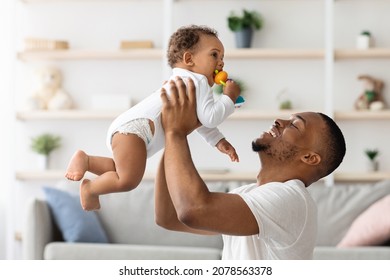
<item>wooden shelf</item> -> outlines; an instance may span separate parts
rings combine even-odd
[[[111,120],[124,111],[115,111],[82,110],[60,110],[58,111],[20,111],[16,113],[16,119],[23,121],[46,120]],[[239,121],[250,120],[272,120],[278,118],[289,118],[290,116],[298,111],[307,111],[303,109],[295,111],[293,110],[274,110],[276,111],[252,110],[239,109],[229,117],[228,120],[235,120]],[[380,111],[337,111],[333,114],[336,120],[390,120],[390,110],[384,110]]]
[[[64,175],[66,171],[62,170],[51,170],[47,171],[22,171],[16,172],[15,176],[17,180],[25,181],[34,180],[56,180],[65,179]]]
[[[124,111],[102,111],[80,110],[60,110],[58,111],[20,111],[16,113],[16,118],[21,121],[50,120],[111,120]],[[252,110],[239,109],[229,117],[228,120],[272,120],[276,118],[288,118],[296,111],[290,110],[284,110],[266,111],[260,110],[258,111]]]
[[[209,171],[199,171],[202,178],[206,181],[240,181],[255,182],[257,174],[256,172],[231,172],[222,170],[220,171],[216,170],[216,171],[211,170]],[[390,179],[390,171],[387,172],[335,172],[334,177],[335,181],[340,182],[368,182],[379,181],[383,180]],[[16,172],[16,179],[22,181],[35,181],[43,180],[41,181],[54,180],[62,180],[66,178],[64,176],[65,172],[64,170],[50,170],[46,171],[24,171]],[[155,179],[155,174],[146,172],[143,179],[149,181]]]
[[[250,59],[254,58],[261,59],[320,59],[324,57],[324,51],[320,49],[268,49],[252,48],[247,49],[227,49],[225,55],[226,58],[235,59]]]
[[[162,59],[166,53],[161,49],[142,49],[120,50],[78,50],[70,49],[68,50],[38,51],[30,51],[18,52],[17,58],[23,61],[46,60],[92,60],[96,59],[103,60],[114,60],[119,59],[123,60],[130,59]],[[324,50],[286,49],[256,49],[230,49],[226,50],[225,58],[236,59],[250,59],[254,58],[261,59],[320,59],[324,57]]]
[[[337,59],[358,59],[369,58],[367,59],[376,58],[390,58],[390,49],[388,48],[373,48],[364,50],[356,49],[336,49],[334,55],[336,60]]]
[[[290,110],[276,110],[272,111],[258,110],[251,110],[239,109],[231,115],[228,119],[229,120],[240,120],[238,121],[247,120],[273,120],[277,118],[289,118],[292,114],[297,112],[298,111]]]
[[[20,111],[16,113],[16,118],[23,121],[46,120],[111,120],[117,116],[124,111],[104,111],[70,110],[59,110],[57,111]]]
[[[206,181],[251,181],[255,182],[257,174],[256,172],[239,172],[217,171],[200,171],[201,177]],[[47,171],[22,171],[16,172],[16,179],[22,181],[41,181],[52,180],[61,180],[65,179],[64,175],[66,170],[49,170]],[[143,179],[149,181],[155,179],[155,174],[146,172]]]
[[[335,181],[342,182],[369,182],[385,180],[390,179],[390,171],[386,172],[385,171],[381,172],[335,172],[334,177]]]
[[[336,111],[334,114],[335,119],[338,120],[390,120],[390,110],[372,111],[359,111],[355,110],[353,111]]]
[[[21,0],[22,2],[34,4],[32,3],[47,3],[64,2],[75,2],[73,3],[80,2],[116,2],[133,1],[139,1],[137,0]],[[153,0],[149,0],[151,1]]]
[[[17,53],[18,58],[23,61],[46,60],[117,60],[140,59],[162,59],[166,53],[161,49],[147,49],[113,50],[78,50],[74,49],[64,50],[42,51],[26,51]],[[324,50],[320,49],[272,49],[251,48],[247,49],[226,49],[225,58],[230,59],[324,59]],[[334,50],[335,59],[349,59],[372,58],[390,58],[390,48],[373,48],[368,50],[350,49],[338,49]]]
[[[142,49],[120,50],[75,50],[72,49],[68,50],[39,51],[29,51],[19,52],[17,55],[18,59],[24,61],[47,60],[111,60],[144,59],[162,59],[164,54],[163,49]]]

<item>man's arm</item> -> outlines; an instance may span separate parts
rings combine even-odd
[[[196,114],[196,103],[195,90],[192,82],[188,81],[188,96],[185,85],[181,79],[177,79],[175,83],[170,81],[171,93],[169,100],[164,90],[161,95],[163,104],[162,115],[162,119],[165,132],[166,143],[164,161],[166,181],[168,190],[179,221],[189,227],[193,229],[231,235],[248,235],[257,234],[259,231],[256,220],[248,206],[240,196],[235,194],[217,193],[210,192],[204,182],[199,175],[193,163],[190,152],[187,140],[187,135],[193,131],[199,124]]]
[[[156,223],[160,226],[169,230],[188,232],[192,233],[209,235],[210,234],[215,234],[214,232],[210,232],[198,230],[191,228],[180,222],[178,218],[177,213],[173,205],[172,200],[170,196],[166,182],[165,174],[164,161],[164,155],[163,155],[160,162],[156,176],[155,189],[155,217]]]

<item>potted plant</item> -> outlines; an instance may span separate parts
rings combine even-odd
[[[358,35],[357,40],[357,48],[360,49],[367,49],[371,47],[372,47],[372,40],[371,33],[368,31],[363,31]]]
[[[229,29],[235,33],[236,39],[236,44],[238,48],[250,48],[252,40],[254,30],[260,30],[263,25],[263,19],[259,13],[255,11],[250,11],[243,9],[243,13],[241,17],[234,12],[232,12],[228,18],[228,25]]]
[[[61,143],[61,138],[58,136],[53,135],[48,133],[45,133],[31,139],[31,149],[35,152],[42,156],[42,168],[45,169],[49,168],[49,157],[51,153],[51,152],[60,147]]]
[[[379,151],[376,149],[366,149],[365,152],[369,160],[369,171],[378,171],[379,167],[379,164],[376,158],[379,154]]]
[[[282,90],[281,90],[279,94],[277,95],[277,99],[279,103],[279,109],[282,110],[291,110],[293,105],[292,106],[292,102],[289,96],[287,88]]]

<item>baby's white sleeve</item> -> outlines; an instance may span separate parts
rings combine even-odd
[[[197,89],[197,112],[198,118],[202,125],[209,128],[214,128],[221,124],[227,117],[233,113],[235,108],[234,104],[230,98],[225,95],[221,95],[216,101],[214,98],[213,93],[210,87],[201,80]]]
[[[204,126],[201,126],[196,130],[207,143],[212,146],[215,147],[218,142],[225,137],[219,130],[218,128],[208,128]]]

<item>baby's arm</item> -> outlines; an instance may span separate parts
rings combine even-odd
[[[228,96],[232,101],[234,104],[240,94],[240,88],[238,84],[232,80],[230,79],[226,81],[226,86],[223,87],[223,94]]]
[[[224,138],[218,142],[216,146],[218,150],[225,154],[227,154],[230,158],[232,162],[239,162],[239,158],[234,147]]]
[[[207,143],[216,148],[223,153],[227,154],[231,159],[233,161],[238,163],[239,159],[234,147],[226,140],[224,135],[217,129],[219,128],[209,128],[202,126],[196,130]]]
[[[226,94],[222,94],[217,100],[214,100],[213,93],[211,89],[208,85],[207,81],[201,80],[198,85],[197,92],[197,113],[199,121],[201,122],[204,127],[214,128],[221,124],[226,118],[234,112],[235,108],[234,102],[233,100],[236,94],[239,95],[239,87],[236,88],[237,84],[232,81],[229,81],[229,85],[227,85]]]

